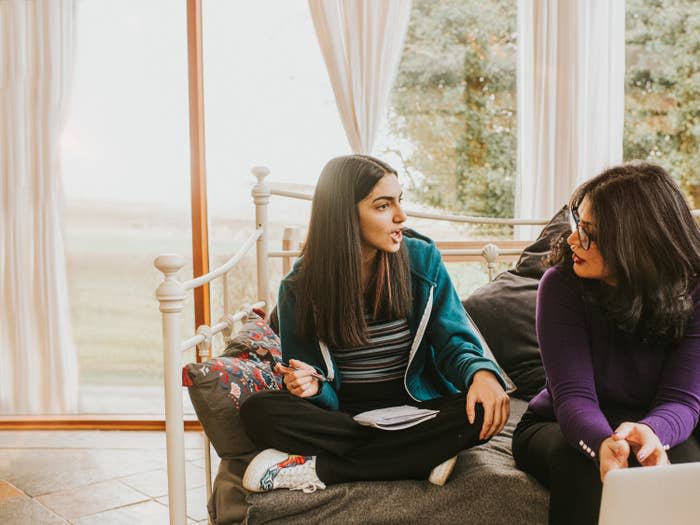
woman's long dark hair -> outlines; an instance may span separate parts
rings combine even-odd
[[[641,335],[676,340],[682,337],[686,324],[693,314],[693,303],[690,295],[700,276],[700,232],[681,190],[664,169],[656,165],[641,162],[627,164],[609,169],[582,184],[571,196],[570,209],[577,209],[585,197],[596,224],[595,239],[604,261],[615,282],[614,287],[600,283],[585,283],[593,299],[621,329]],[[549,260],[550,264],[562,263],[566,269],[572,270],[571,252],[566,242],[568,234],[555,241]]]
[[[367,344],[366,310],[375,319],[389,320],[407,317],[411,310],[412,298],[408,255],[404,244],[397,253],[379,251],[374,263],[374,272],[370,279],[367,292],[363,292],[361,237],[357,204],[369,194],[377,183],[387,174],[396,174],[395,170],[385,163],[370,156],[352,155],[335,158],[328,162],[322,171],[313,197],[311,217],[299,272],[292,281],[296,297],[297,321],[300,335],[308,341],[316,337],[332,347],[349,347]]]

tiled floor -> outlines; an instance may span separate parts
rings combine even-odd
[[[0,431],[0,525],[16,525],[73,524],[80,525],[156,525],[168,523],[165,436],[162,432],[88,431]],[[187,491],[187,511],[190,524],[207,522],[204,465],[201,434],[188,431],[185,435]],[[212,450],[213,474],[218,466],[218,459]]]

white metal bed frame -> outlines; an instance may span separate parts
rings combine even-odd
[[[305,193],[272,188],[265,181],[270,169],[263,167],[254,167],[251,172],[258,179],[252,190],[256,211],[256,229],[246,240],[237,253],[216,269],[195,279],[180,281],[177,275],[186,263],[184,257],[176,254],[162,254],[155,259],[154,265],[163,275],[163,280],[156,290],[156,295],[162,315],[162,329],[164,360],[164,378],[169,517],[171,525],[183,525],[187,524],[184,432],[181,375],[181,353],[196,347],[200,356],[208,358],[214,336],[221,332],[225,338],[230,336],[236,322],[242,319],[251,308],[264,306],[269,297],[268,280],[268,258],[274,257],[289,261],[300,254],[299,249],[268,250],[267,209],[271,195],[311,201],[312,196]],[[256,247],[257,279],[257,296],[263,300],[232,314],[227,289],[227,279],[223,279],[224,313],[217,324],[198,326],[195,336],[182,340],[181,321],[187,292],[224,276],[249,252],[254,243]],[[502,249],[490,242],[472,241],[459,248],[444,248],[440,250],[446,260],[473,261],[483,259],[487,265],[489,281],[493,278],[496,262],[505,256],[512,259],[521,252],[522,246]],[[495,219],[423,212],[406,209],[407,216],[461,223],[505,225],[540,225],[548,223],[546,219]],[[204,435],[205,486],[208,501],[212,491],[211,452],[209,440]]]

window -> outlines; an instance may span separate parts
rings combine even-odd
[[[186,4],[163,0],[128,1],[78,0],[75,67],[68,121],[61,141],[65,184],[66,248],[73,333],[79,354],[81,378],[80,409],[83,413],[163,414],[161,318],[154,292],[162,276],[153,266],[153,259],[162,252],[181,253],[189,263],[180,273],[180,279],[191,279],[190,166]],[[272,0],[244,3],[221,0],[203,1],[203,31],[207,164],[210,222],[210,265],[212,269],[232,255],[253,230],[254,209],[250,192],[254,180],[249,171],[253,165],[267,165],[273,181],[312,185],[329,157],[350,152],[305,1]],[[275,200],[270,212],[273,229],[270,249],[280,249],[282,226],[307,223],[309,203]],[[255,265],[252,259],[229,278],[231,296],[253,298],[255,289]],[[194,333],[193,299],[189,294],[183,321],[183,336]],[[217,284],[211,290],[212,320],[219,319],[223,292]],[[192,351],[183,356],[184,361],[194,360]]]
[[[377,148],[389,162],[396,166],[407,185],[407,199],[412,203],[471,215],[495,217],[513,217],[517,152],[516,96],[517,4],[514,0],[414,0],[402,58],[393,91],[387,126]],[[512,235],[512,228],[500,226],[459,226],[449,222],[439,226],[411,220],[414,227],[436,239],[449,240]],[[484,264],[450,263],[448,267],[459,293],[466,294],[487,281]]]
[[[661,164],[678,181],[694,207],[700,207],[700,19],[696,2],[689,0],[626,0],[626,54],[624,160],[643,159]]]
[[[315,184],[323,166],[331,157],[350,153],[326,69],[316,37],[307,2],[280,0],[262,0],[242,3],[225,0],[208,0],[203,3],[203,36],[208,200],[210,219],[210,264],[212,268],[227,260],[253,231],[255,215],[251,192],[255,180],[251,173],[251,166],[263,165],[271,169],[268,181],[287,184],[293,189],[304,190]],[[310,203],[273,196],[269,210],[270,250],[280,250],[284,226],[306,227],[310,213]],[[242,299],[256,296],[254,252],[250,252],[245,264],[229,277],[230,297],[235,308]],[[212,318],[222,311],[222,294],[216,282],[212,292]],[[271,259],[272,276],[282,276],[280,259]],[[268,285],[275,298],[279,279],[272,278]]]
[[[411,182],[411,199],[431,206],[481,216],[513,217],[516,164],[516,37],[517,5],[514,0],[441,0],[415,0],[397,80],[393,92],[389,129],[399,147],[387,147],[388,153],[394,153]]]
[[[152,261],[160,252],[173,251],[188,256],[191,252],[189,196],[189,166],[186,26],[184,5],[164,0],[113,2],[107,0],[82,0],[77,3],[77,40],[71,102],[62,141],[63,172],[65,195],[65,231],[67,266],[73,332],[80,360],[80,411],[84,413],[163,413],[161,317],[154,292],[161,278]],[[191,330],[194,310],[189,300],[182,325]],[[192,275],[190,264],[180,273],[184,279]]]

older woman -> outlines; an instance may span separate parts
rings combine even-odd
[[[547,381],[546,388],[533,399],[514,433],[513,450],[517,465],[550,488],[550,524],[597,523],[603,479],[610,470],[632,466],[649,466],[680,462],[700,461],[700,445],[695,433],[700,411],[700,232],[678,186],[660,166],[642,163],[615,167],[582,184],[571,198],[572,232],[554,246],[550,259],[553,266],[544,274],[538,289],[536,325]]]

